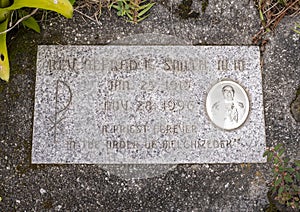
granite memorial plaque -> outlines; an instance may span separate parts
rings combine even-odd
[[[140,164],[216,163],[246,163],[266,162],[262,156],[265,149],[265,136],[263,108],[262,85],[259,48],[255,46],[39,46],[38,51],[32,151],[32,163]]]

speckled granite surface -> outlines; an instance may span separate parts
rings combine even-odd
[[[9,211],[148,211],[260,211],[268,205],[267,195],[268,185],[272,178],[270,164],[194,164],[178,165],[160,175],[156,175],[156,169],[145,169],[149,178],[132,180],[117,176],[111,171],[106,171],[98,165],[36,165],[31,163],[32,138],[37,52],[37,45],[103,45],[115,40],[134,35],[138,38],[141,33],[157,33],[177,36],[188,44],[215,45],[251,45],[252,36],[260,29],[259,15],[252,1],[232,1],[210,0],[205,13],[201,13],[201,1],[194,1],[193,10],[200,12],[199,18],[183,20],[178,17],[175,11],[181,1],[158,1],[149,18],[136,26],[103,12],[99,25],[76,13],[73,20],[48,17],[48,21],[42,23],[42,31],[41,35],[22,29],[16,33],[12,32],[8,38],[11,67],[11,79],[9,84],[0,81],[0,211]],[[282,142],[287,150],[286,154],[292,159],[300,158],[299,151],[300,146],[299,123],[295,121],[290,111],[290,105],[296,97],[296,93],[300,83],[299,69],[300,35],[291,30],[296,22],[300,22],[299,17],[289,17],[283,19],[274,34],[270,33],[267,37],[269,41],[262,55],[262,78],[267,146],[273,146]],[[93,11],[85,13],[92,16]]]
[[[90,46],[39,46],[38,51],[32,157],[33,163],[91,163],[114,164],[167,164],[190,163],[227,163],[264,162],[262,155],[265,149],[265,140],[259,48],[254,46]],[[246,99],[242,99],[237,88],[235,92],[236,100],[229,102],[231,114],[226,124],[238,124],[239,128],[229,131],[215,126],[206,113],[214,109],[220,111],[214,119],[223,119],[222,105],[216,105],[224,101],[221,88],[215,92],[214,96],[207,97],[210,87],[223,80],[235,81],[244,87]],[[238,113],[244,113],[247,118],[245,123],[239,121],[242,115]],[[250,99],[250,113],[247,105]],[[207,100],[212,105],[206,107]],[[235,114],[236,120],[230,120]]]

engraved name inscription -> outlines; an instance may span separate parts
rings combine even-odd
[[[135,71],[140,71],[144,72],[157,70],[168,73],[168,78],[162,79],[158,82],[156,79],[144,78],[137,80],[129,77],[121,79],[111,79],[107,80],[98,87],[97,90],[103,90],[111,96],[109,97],[105,96],[99,103],[98,108],[104,114],[115,112],[129,113],[133,111],[136,113],[164,113],[164,116],[186,113],[201,113],[199,101],[192,98],[186,99],[183,95],[194,89],[195,83],[192,79],[182,79],[180,76],[186,72],[203,71],[207,70],[208,63],[208,59],[197,59],[179,60],[168,58],[153,59],[154,58],[130,58],[119,61],[106,58],[98,61],[86,60],[79,61],[75,58],[64,58],[57,60],[47,60],[44,66],[49,72],[67,69],[73,70],[84,68],[93,70],[97,67],[108,71],[108,73],[123,73]],[[199,126],[189,123],[190,119],[179,123],[162,124],[158,123],[150,123],[123,125],[118,123],[110,122],[106,123],[102,121],[98,126],[97,130],[102,139],[87,143],[79,140],[75,141],[67,140],[66,147],[71,150],[81,148],[90,150],[99,148],[104,143],[108,154],[111,151],[130,150],[134,149],[138,151],[142,149],[153,150],[161,149],[162,150],[191,149],[220,148],[229,149],[241,139],[237,138],[226,140],[216,140],[204,139],[197,136]],[[65,112],[72,102],[72,90],[66,81],[57,80],[56,84],[55,103],[55,112],[53,115],[54,119],[49,119],[53,125],[50,129],[53,133],[53,140],[57,143],[57,126],[63,121]],[[243,71],[246,64],[244,60],[217,60],[215,70],[229,70],[230,64],[235,71]],[[143,138],[139,140],[124,139],[124,135],[149,135],[172,136],[167,139],[155,139]],[[155,99],[149,98],[138,98],[140,92],[163,92],[167,93],[163,97]],[[192,133],[194,139],[178,138],[177,135],[188,135]],[[171,90],[182,94],[175,97],[168,95]],[[60,98],[60,89],[65,90],[64,99]],[[113,138],[116,134],[120,137],[117,139]],[[132,100],[133,93],[138,93]],[[174,77],[174,74],[180,74],[179,77]],[[128,95],[124,95],[125,92],[132,92]]]

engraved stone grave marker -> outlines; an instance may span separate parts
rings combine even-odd
[[[38,52],[32,157],[32,163],[77,163],[120,164],[167,164],[190,163],[227,163],[264,162],[265,137],[259,49],[254,46],[39,46]]]

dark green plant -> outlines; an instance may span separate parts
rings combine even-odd
[[[284,156],[285,149],[284,149],[282,144],[279,144],[274,147],[267,149],[264,154],[264,157],[267,157],[267,161],[273,163],[272,171],[274,176],[270,190],[273,197],[277,201],[281,204],[294,209],[300,209],[300,186],[299,188],[300,182],[300,161],[296,160],[292,163],[289,158]]]
[[[117,15],[120,16],[126,16],[129,20],[130,22],[135,23],[139,22],[143,20],[149,16],[148,11],[152,8],[155,3],[147,1],[148,0],[117,0],[115,1],[111,1],[113,2],[109,5],[109,9],[113,9],[117,10]]]

